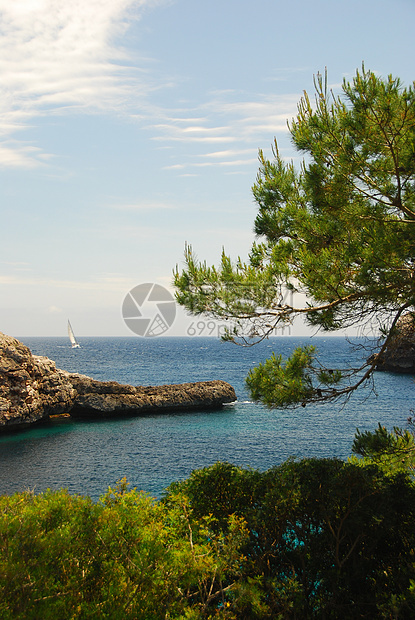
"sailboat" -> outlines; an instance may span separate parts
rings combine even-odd
[[[76,339],[71,325],[69,319],[68,321],[68,333],[72,348],[80,348],[80,346]]]

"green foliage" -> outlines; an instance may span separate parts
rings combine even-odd
[[[243,578],[234,586],[232,606],[237,618],[363,618],[388,617],[411,618],[415,610],[411,582],[414,566],[414,487],[404,473],[387,475],[375,465],[347,463],[334,459],[306,459],[299,462],[288,461],[264,473],[243,469],[222,462],[194,473],[186,480],[173,486],[175,492],[180,488],[189,498],[195,515],[200,519],[209,514],[219,527],[225,527],[226,516],[232,512],[245,520],[249,537],[242,548],[246,559],[243,569]],[[216,491],[223,486],[224,492],[216,499]]]
[[[160,502],[130,487],[124,478],[95,503],[86,497],[69,495],[66,491],[48,491],[37,496],[30,492],[0,497],[0,616],[5,619],[55,619],[96,618],[158,620],[235,620],[395,618],[409,619],[415,616],[415,489],[412,476],[414,436],[396,429],[390,434],[381,426],[373,433],[357,433],[353,450],[363,456],[344,462],[337,459],[289,460],[263,473],[222,462],[193,472],[188,479],[170,485]]]
[[[315,103],[305,94],[298,106],[298,113],[290,128],[294,148],[306,157],[299,169],[282,159],[275,141],[272,161],[259,152],[260,169],[252,191],[258,208],[254,229],[259,238],[253,247],[248,260],[233,262],[224,252],[218,269],[197,261],[191,249],[186,247],[184,271],[176,270],[174,279],[178,302],[194,313],[202,313],[229,320],[230,324],[226,338],[232,340],[262,339],[301,315],[310,326],[330,331],[354,325],[377,322],[387,326],[384,338],[379,343],[378,353],[382,351],[400,315],[415,306],[414,270],[415,224],[415,89],[403,88],[399,80],[392,77],[383,79],[364,69],[349,83],[344,81],[342,96],[335,96],[327,89],[327,80],[318,75],[315,81]],[[293,363],[300,378],[297,394],[297,403],[332,399],[348,393],[369,378],[376,364],[376,355],[367,362],[366,371],[353,383],[336,386],[340,379],[340,370],[327,373],[318,363],[310,365],[306,355],[299,353]],[[294,404],[295,396],[287,387],[291,380],[292,362],[283,364],[276,355],[271,364],[258,370],[268,376],[261,385],[258,377],[248,379],[255,395],[269,405],[284,406]],[[305,294],[307,301],[306,305],[298,305],[288,292]],[[272,385],[272,379],[281,383],[281,389]]]
[[[212,466],[193,471],[188,480],[173,483],[167,490],[163,502],[169,502],[171,495],[177,492],[183,493],[190,498],[193,512],[198,519],[205,515],[213,516],[212,526],[217,532],[226,530],[229,515],[245,516],[249,513],[255,513],[257,507],[256,500],[256,490],[258,485],[262,484],[262,475],[255,470],[241,468],[229,463],[218,462]]]
[[[360,462],[367,463],[375,463],[387,473],[395,473],[400,471],[409,472],[413,472],[415,468],[415,438],[413,432],[394,427],[393,432],[388,432],[385,427],[379,424],[377,429],[373,432],[366,431],[361,433],[358,429],[352,446],[353,454],[363,457]],[[357,459],[352,459],[353,462],[358,462]]]
[[[243,520],[230,516],[227,520],[227,535],[212,532],[209,518],[194,521],[187,498],[176,496],[170,500],[168,509],[144,494],[128,490],[124,481],[114,490],[110,488],[99,504],[93,504],[89,498],[69,495],[66,491],[47,492],[38,496],[28,493],[0,498],[0,612],[2,619],[95,618],[158,620],[162,618],[207,618],[240,573],[243,560],[239,548],[247,535]],[[221,618],[231,617],[224,608]]]
[[[302,348],[297,348],[294,353],[284,364],[281,356],[276,357],[273,353],[271,358],[260,364],[249,372],[246,383],[254,400],[262,402],[270,406],[287,406],[293,404],[297,404],[299,400],[305,401],[309,399],[314,390],[310,377],[306,371],[310,368],[315,348],[310,346]]]

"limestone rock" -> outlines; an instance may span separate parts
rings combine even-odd
[[[395,332],[387,348],[381,358],[376,368],[377,370],[411,374],[415,374],[415,315],[412,313],[407,313],[399,319],[396,325]]]
[[[0,428],[19,426],[36,422],[52,414],[63,413],[72,407],[76,392],[68,380],[68,374],[56,368],[55,363],[47,358],[33,355],[27,347],[14,338],[5,335],[0,332]]]
[[[55,362],[45,357],[33,355],[27,347],[14,338],[5,335],[0,332],[0,430],[11,429],[34,423],[53,415],[67,413],[75,417],[101,417],[117,415],[135,415],[202,408],[216,408],[236,400],[234,389],[225,381],[212,381],[150,387],[123,385],[113,381],[101,382],[80,374],[70,373],[56,368]]]
[[[213,381],[156,386],[138,386],[122,385],[115,382],[100,382],[81,375],[70,375],[71,381],[77,392],[77,396],[71,412],[72,417],[101,417],[114,414],[133,415],[145,413],[156,413],[166,411],[180,411],[188,409],[209,408],[216,408],[236,400],[234,389],[226,382],[217,380]]]

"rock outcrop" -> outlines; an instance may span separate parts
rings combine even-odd
[[[67,413],[74,417],[93,417],[98,418],[117,415],[136,415],[172,411],[192,410],[200,408],[217,408],[236,400],[234,389],[225,381],[213,381],[151,387],[124,385],[112,381],[101,382],[86,376],[57,369],[53,361],[45,357],[32,355],[31,351],[19,341],[0,332],[0,430],[12,429],[35,423],[54,415]]]
[[[410,374],[415,374],[415,315],[411,313],[407,313],[399,319],[396,325],[394,333],[388,346],[378,362],[376,369],[382,371],[387,371]]]
[[[75,390],[68,380],[68,373],[58,370],[53,362],[47,358],[32,355],[29,349],[19,341],[0,332],[0,428],[11,427],[34,423],[52,414],[60,414],[69,410],[73,404],[76,394]]]
[[[138,386],[124,385],[113,382],[100,382],[84,376],[71,374],[69,378],[76,391],[76,396],[70,414],[74,417],[102,417],[117,414],[137,414],[150,412],[155,413],[166,411],[207,408],[217,408],[226,403],[230,403],[236,400],[234,389],[227,383],[219,380],[202,382],[155,386]]]

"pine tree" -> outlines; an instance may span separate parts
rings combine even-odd
[[[341,96],[335,96],[327,87],[327,75],[315,77],[315,103],[305,93],[298,106],[298,114],[289,126],[294,147],[304,158],[300,167],[282,160],[275,140],[272,161],[259,152],[260,169],[252,190],[258,209],[255,224],[256,239],[247,261],[233,261],[223,252],[219,267],[209,267],[195,258],[190,246],[185,251],[186,266],[183,271],[176,270],[174,279],[178,302],[192,312],[229,320],[231,325],[224,338],[237,341],[265,338],[300,315],[308,325],[327,331],[362,325],[377,326],[381,334],[374,352],[363,365],[346,376],[340,370],[322,367],[312,346],[298,351],[286,361],[276,355],[250,372],[247,381],[254,398],[271,406],[285,406],[332,399],[346,395],[371,378],[378,359],[387,346],[399,317],[415,307],[415,87],[404,88],[398,78],[382,79],[363,67],[350,82],[344,81]],[[306,298],[305,304],[294,302]]]

